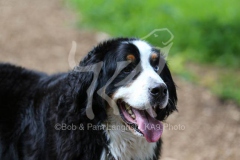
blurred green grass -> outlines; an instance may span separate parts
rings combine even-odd
[[[97,0],[93,1],[81,0],[69,0],[76,11],[80,14],[79,27],[89,29],[105,32],[115,37],[135,37],[142,38],[155,29],[168,28],[174,36],[173,45],[169,54],[171,62],[170,63],[174,72],[189,80],[199,82],[206,77],[201,77],[185,66],[188,61],[192,61],[201,65],[210,64],[210,68],[212,66],[225,69],[223,74],[220,68],[219,75],[215,77],[214,83],[211,82],[202,84],[211,89],[222,98],[232,99],[240,104],[240,90],[236,89],[240,87],[240,80],[235,73],[239,71],[240,63],[240,5],[239,0],[226,0],[210,1],[206,0],[198,1],[181,0],[183,1],[171,0],[151,0],[153,1],[121,0],[112,1],[108,0]],[[170,37],[169,33],[165,32],[158,32],[157,36],[153,35],[145,39],[157,47],[165,47],[162,43],[167,41]]]

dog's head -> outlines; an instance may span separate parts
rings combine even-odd
[[[111,113],[117,115],[125,125],[129,127],[133,134],[137,136],[144,136],[148,142],[157,142],[161,135],[163,127],[161,121],[165,119],[169,114],[176,110],[176,106],[177,98],[175,85],[170,72],[163,56],[159,50],[153,47],[144,41],[137,39],[118,38],[103,43],[94,48],[84,60],[79,64],[83,66],[95,64],[102,61],[101,70],[98,77],[93,103],[93,107],[98,107],[97,111],[99,111],[99,104],[94,103],[96,96],[104,101],[104,108],[101,108],[106,112],[110,109],[114,111]]]

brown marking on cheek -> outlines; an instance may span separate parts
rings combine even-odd
[[[156,61],[158,57],[159,56],[155,53],[154,52],[151,56],[151,60],[154,61]]]
[[[130,54],[128,56],[127,54],[127,59],[126,57],[127,61],[134,62],[135,60],[136,59],[134,55]]]

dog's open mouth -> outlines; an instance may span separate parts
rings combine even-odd
[[[152,108],[147,110],[140,110],[136,109],[128,104],[121,100],[119,100],[117,101],[117,105],[118,105],[121,117],[125,124],[130,127],[130,130],[135,134],[140,136],[144,136],[148,142],[154,142],[158,141],[162,134],[163,130],[163,126],[161,122],[154,118],[156,115],[155,111]]]

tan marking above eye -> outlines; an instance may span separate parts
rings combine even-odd
[[[135,62],[135,58],[136,59],[134,55],[130,54],[128,55],[127,56],[127,61],[133,62],[134,60]]]
[[[158,59],[158,55],[156,53],[152,53],[154,54],[151,54],[151,60],[152,60],[154,61]]]

